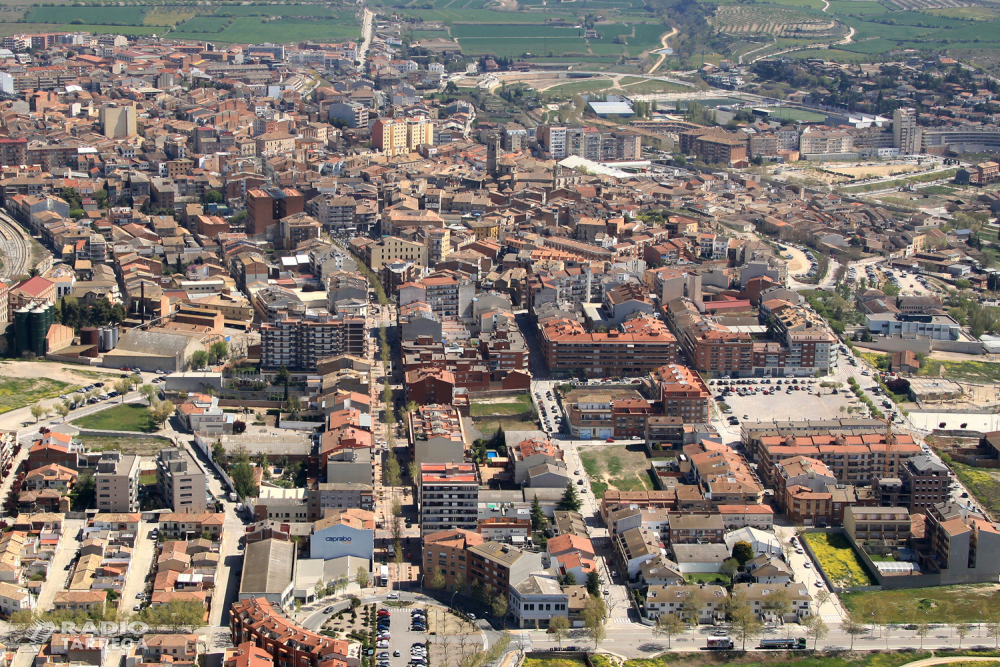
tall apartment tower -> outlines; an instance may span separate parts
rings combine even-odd
[[[108,451],[103,453],[98,463],[95,478],[97,508],[100,512],[125,513],[139,512],[138,490],[140,477],[140,457],[136,455],[124,455],[118,451]]]
[[[192,454],[184,448],[165,448],[160,451],[156,461],[157,469],[157,483],[159,494],[165,505],[177,513],[202,513],[206,511],[206,503],[207,481],[205,472]]]
[[[900,153],[906,155],[913,155],[921,153],[921,131],[917,124],[916,110],[909,108],[904,108],[895,110],[893,117],[893,131],[894,147],[899,149]]]

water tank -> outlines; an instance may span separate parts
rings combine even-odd
[[[108,350],[112,350],[116,348],[119,340],[119,326],[115,325],[109,327],[110,333],[110,341],[109,345]]]
[[[27,307],[23,307],[14,311],[15,343],[14,347],[15,354],[20,355],[28,348],[29,333],[28,328],[28,314],[30,309]]]
[[[81,345],[98,345],[99,339],[98,329],[95,327],[82,327],[80,330],[80,341]]]

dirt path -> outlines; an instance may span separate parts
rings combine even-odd
[[[674,26],[670,33],[661,36],[661,40],[662,48],[667,49],[667,40],[672,37],[678,34],[678,29]],[[658,60],[650,69],[646,74],[652,74],[659,68],[666,59],[666,53],[661,53]]]
[[[902,667],[928,667],[934,665],[941,665],[953,663],[975,662],[994,663],[1000,663],[1000,658],[992,657],[958,656],[950,657],[930,658],[912,662],[901,666]]]

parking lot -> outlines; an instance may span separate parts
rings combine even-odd
[[[718,397],[727,387],[733,391],[724,397],[724,401],[732,410],[724,416],[732,425],[732,416],[741,423],[746,422],[771,422],[777,420],[818,419],[830,419],[847,416],[847,408],[860,405],[844,384],[840,389],[833,387],[821,387],[819,383],[834,381],[826,378],[819,380],[814,378],[780,379],[774,378],[769,383],[760,379],[730,380],[728,385],[721,385],[717,379],[709,382],[714,395]],[[746,395],[740,396],[737,390],[743,390]],[[734,382],[745,383],[733,385]],[[836,388],[837,394],[832,394]]]
[[[557,433],[561,431],[563,418],[561,406],[557,399],[555,388],[557,384],[556,382],[532,382],[532,399],[537,409],[542,429],[547,433]]]
[[[381,641],[376,651],[377,667],[407,667],[413,658],[411,651],[413,644],[418,643],[423,647],[426,642],[426,631],[415,631],[411,629],[411,613],[413,609],[418,608],[427,613],[421,606],[409,607],[384,607],[380,605],[379,610],[388,610],[390,621],[389,632],[391,636],[386,647]],[[395,655],[398,650],[399,656]],[[426,665],[426,661],[422,664]]]

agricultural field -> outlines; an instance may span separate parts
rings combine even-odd
[[[846,537],[840,534],[820,533],[804,533],[803,537],[819,560],[819,564],[831,582],[837,586],[844,587],[872,585],[876,583],[852,549]]]
[[[928,14],[963,20],[986,21],[990,21],[999,18],[996,10],[987,7],[977,6],[968,6],[966,7],[951,7],[947,8],[923,10],[923,13]]]
[[[773,36],[808,38],[822,38],[842,34],[845,30],[836,20],[826,17],[789,9],[769,7],[721,5],[712,21],[712,25],[727,34],[740,37]]]
[[[215,6],[207,4],[196,6],[145,6],[113,7],[78,5],[71,6],[31,6],[25,14],[26,23],[15,25],[10,31],[2,32],[9,26],[0,23],[0,35],[35,30],[87,30],[97,33],[108,32],[110,26],[116,27],[115,32],[132,36],[158,34],[180,39],[204,40],[206,33],[211,34],[213,41],[228,43],[245,43],[267,41],[286,43],[304,40],[331,41],[353,39],[360,36],[360,25],[356,13],[343,7],[317,4],[298,4],[294,5],[260,4],[229,6]]]
[[[963,586],[936,587],[887,591],[846,593],[841,595],[841,602],[850,610],[859,612],[868,618],[875,607],[882,607],[885,613],[884,622],[901,624],[927,622],[938,623],[981,622],[980,612],[995,609],[1000,602],[1000,593],[991,585],[967,585]]]
[[[1000,470],[996,469],[981,468],[969,466],[955,461],[948,462],[962,483],[976,499],[985,510],[994,516],[1000,516]]]

